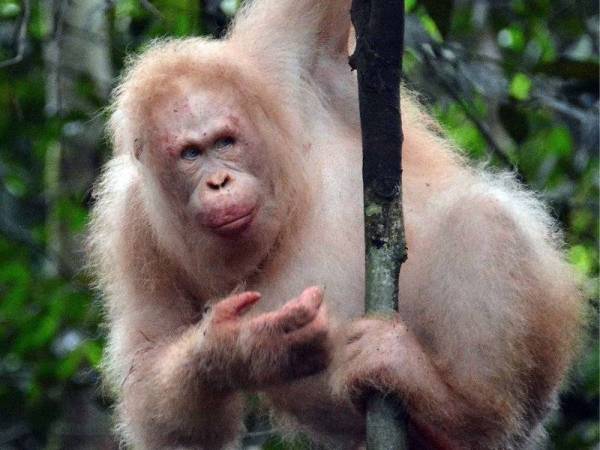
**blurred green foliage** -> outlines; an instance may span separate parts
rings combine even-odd
[[[500,168],[515,170],[521,180],[542,193],[565,232],[568,257],[586,280],[591,316],[589,336],[568,390],[561,399],[561,408],[551,420],[552,449],[592,449],[599,444],[598,410],[599,380],[598,331],[598,72],[598,5],[596,1],[542,0],[487,2],[479,0],[407,0],[407,48],[404,64],[408,84],[417,88],[455,142],[473,158]],[[32,0],[22,61],[0,70],[0,412],[0,448],[77,448],[62,431],[76,428],[69,413],[75,393],[82,392],[101,410],[106,409],[97,387],[102,345],[99,308],[95,307],[79,251],[88,208],[91,177],[80,184],[69,182],[81,172],[76,165],[64,165],[64,147],[86,148],[95,174],[107,154],[104,141],[96,134],[91,146],[69,141],[73,129],[87,128],[100,117],[107,100],[92,77],[68,66],[59,75],[71,79],[74,93],[88,106],[55,113],[49,106],[49,73],[48,44],[62,37],[56,26],[61,14],[47,15],[48,2]],[[238,5],[237,1],[196,0],[98,1],[100,13],[108,16],[108,41],[99,40],[82,24],[78,38],[106,46],[117,74],[126,56],[154,37],[221,33],[228,16]],[[13,57],[18,51],[16,38],[25,3],[14,0],[0,0],[0,62]],[[306,448],[300,440],[296,445],[271,436],[264,446],[269,449]]]

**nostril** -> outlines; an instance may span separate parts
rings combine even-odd
[[[220,188],[222,188],[226,186],[231,180],[230,176],[227,174],[226,173],[220,185]]]
[[[218,190],[225,187],[231,180],[231,178],[229,174],[223,173],[225,174],[218,174],[210,178],[207,182],[208,187],[214,190]]]

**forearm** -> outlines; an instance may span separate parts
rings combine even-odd
[[[239,430],[243,407],[241,395],[227,385],[226,368],[220,364],[218,354],[211,343],[206,341],[201,327],[192,326],[176,339],[137,351],[132,360],[131,368],[123,384],[119,411],[130,441],[145,448],[161,448],[180,445],[186,446],[201,445],[207,448],[219,448],[235,438]],[[219,373],[223,374],[219,383]]]

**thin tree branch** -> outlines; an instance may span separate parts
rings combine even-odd
[[[449,94],[452,99],[456,101],[470,121],[475,125],[486,141],[492,153],[497,156],[502,163],[516,172],[518,167],[510,160],[507,152],[499,145],[486,124],[477,118],[470,108],[451,85],[444,77],[435,74],[444,90]]]
[[[525,181],[523,175],[519,170],[517,164],[511,160],[508,153],[497,141],[487,125],[477,117],[455,88],[440,71],[436,64],[426,52],[423,52],[424,59],[432,74],[438,81],[438,83],[446,92],[461,108],[469,121],[471,121],[476,127],[487,143],[488,153],[497,157],[503,165],[509,168],[515,175],[519,181]]]
[[[406,258],[406,249],[402,214],[401,153],[403,139],[400,109],[400,82],[404,41],[404,0],[352,0],[351,16],[356,32],[356,49],[350,60],[350,65],[358,71],[359,104],[362,134],[366,262],[366,293],[365,304],[367,312],[385,314],[391,314],[398,309],[398,286],[400,267]],[[368,400],[367,417],[367,450],[403,450],[407,448],[406,427],[406,414],[398,399],[374,393]]]
[[[26,39],[26,35],[31,13],[31,8],[29,0],[22,0],[23,11],[19,25],[16,40],[16,53],[14,57],[0,62],[0,68],[4,68],[13,65],[17,64],[22,61],[24,55]]]
[[[140,3],[143,8],[161,20],[165,20],[163,15],[157,7],[152,4],[149,0],[140,0]]]

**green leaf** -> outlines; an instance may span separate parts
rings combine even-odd
[[[15,174],[7,174],[4,180],[6,188],[10,193],[16,197],[23,197],[26,193],[27,189],[26,184],[22,178]]]
[[[583,245],[573,245],[569,250],[568,254],[570,262],[576,267],[578,271],[585,275],[589,274],[593,265],[593,256],[590,250]]]
[[[573,143],[571,135],[568,129],[562,125],[551,129],[547,135],[545,142],[548,153],[561,157],[566,157],[571,155],[573,148]]]
[[[12,1],[2,1],[0,4],[0,17],[4,19],[9,19],[17,17],[20,15],[21,11],[20,5]]]
[[[32,276],[27,266],[19,261],[5,262],[3,266],[0,266],[0,292],[2,295],[2,300],[0,303],[0,319],[10,319],[15,324],[19,324],[26,316],[24,312],[26,302],[31,293],[31,288]]]
[[[510,26],[499,31],[497,37],[497,41],[500,46],[517,52],[521,52],[525,46],[525,37],[523,31],[519,28],[515,26]]]
[[[452,141],[456,143],[458,147],[465,150],[473,157],[480,157],[486,155],[486,142],[484,138],[472,121],[468,119],[460,105],[453,103],[445,109],[438,107],[433,108],[435,114],[438,119],[443,125]],[[475,104],[472,109],[477,109]]]
[[[438,42],[443,42],[443,38],[435,22],[430,16],[426,14],[422,14],[419,18],[423,27],[427,32],[431,38]]]
[[[512,79],[510,84],[509,91],[512,96],[518,100],[525,100],[529,98],[532,85],[530,78],[526,75],[522,73],[517,73]]]
[[[59,329],[60,323],[59,318],[52,315],[42,317],[36,327],[21,334],[18,339],[15,345],[15,349],[20,353],[24,353],[33,350],[41,348],[49,344]]]
[[[533,29],[534,33],[534,37],[532,41],[532,44],[539,46],[540,54],[540,60],[546,63],[556,60],[557,52],[553,36],[548,29],[548,25],[540,20],[536,20]]]
[[[62,199],[58,204],[58,208],[57,208],[59,216],[62,222],[68,224],[69,230],[75,233],[83,231],[87,222],[87,211],[81,205],[70,199]]]
[[[578,233],[584,233],[593,226],[594,216],[591,210],[585,209],[579,209],[572,212],[571,217],[570,223],[572,231]]]
[[[80,348],[79,348],[72,352],[64,359],[59,363],[56,372],[56,374],[59,379],[66,380],[72,377],[76,373],[80,366],[84,355]]]
[[[584,376],[585,388],[586,392],[591,396],[598,395],[600,392],[600,378],[598,375],[600,372],[600,352],[593,350],[586,357],[582,366],[582,371]]]
[[[82,348],[87,360],[91,366],[98,368],[101,362],[103,353],[102,346],[98,342],[89,340],[91,341],[86,341]]]

